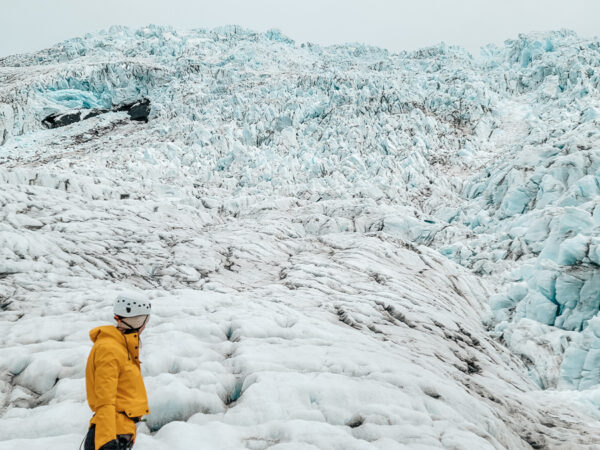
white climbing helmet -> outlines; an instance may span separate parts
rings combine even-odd
[[[149,300],[142,299],[129,296],[119,295],[115,301],[113,310],[115,315],[122,317],[133,317],[143,315],[150,315],[151,311],[151,304]]]

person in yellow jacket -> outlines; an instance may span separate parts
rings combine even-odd
[[[136,424],[142,417],[150,412],[145,388],[140,368],[139,351],[141,343],[140,336],[147,323],[151,309],[150,301],[119,296],[114,305],[114,312],[117,326],[101,326],[90,330],[90,338],[94,344],[88,358],[86,369],[86,389],[88,403],[94,414],[90,421],[90,426],[85,439],[85,450],[120,450],[131,449],[136,438]]]

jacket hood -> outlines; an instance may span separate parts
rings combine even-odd
[[[122,341],[123,339],[121,332],[114,326],[110,325],[103,326],[97,327],[91,330],[89,334],[91,341],[95,343],[99,338],[106,338],[104,337],[113,338]]]

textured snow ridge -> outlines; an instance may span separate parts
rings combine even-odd
[[[142,362],[152,413],[141,427],[136,449],[410,449],[595,448],[600,400],[600,335],[597,225],[600,45],[567,32],[522,36],[475,59],[458,47],[439,46],[401,55],[358,44],[329,47],[295,43],[276,30],[260,34],[234,26],[186,32],[155,26],[134,31],[119,27],[66,42],[38,53],[0,58],[0,449],[76,448],[84,435],[90,412],[85,402],[84,369],[90,346],[88,329],[110,321],[112,300],[120,293],[134,292],[152,299],[155,312],[143,337]],[[48,115],[90,110],[108,111],[62,128],[46,129],[42,122]],[[145,98],[151,101],[149,123],[136,123],[112,107]]]

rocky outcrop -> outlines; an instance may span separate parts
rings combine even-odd
[[[150,113],[150,99],[143,99],[132,103],[123,104],[115,110],[120,111],[126,111],[130,118],[132,120],[148,122],[148,117]]]
[[[149,99],[142,99],[134,102],[122,104],[109,109],[76,110],[63,113],[56,113],[48,116],[42,120],[42,124],[47,128],[57,128],[65,126],[103,114],[111,111],[120,112],[127,112],[131,120],[148,122],[148,118],[151,108]]]

